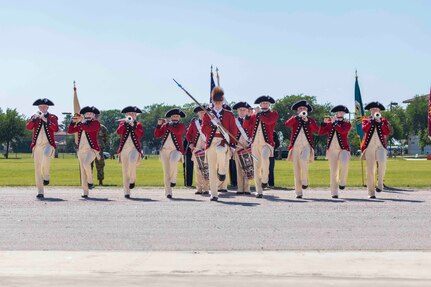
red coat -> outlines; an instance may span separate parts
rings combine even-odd
[[[265,112],[260,112],[256,114],[250,115],[252,116],[246,118],[243,126],[251,132],[251,139],[252,143],[254,142],[259,125],[262,124],[262,130],[265,141],[267,143],[274,147],[275,146],[273,136],[276,123],[278,119],[278,113],[275,111],[269,111]]]
[[[196,125],[195,121],[199,121],[202,128],[202,120],[196,118],[192,120],[188,128],[187,129],[186,136],[186,140],[189,145],[192,144],[196,146],[200,137],[200,134],[196,126]]]
[[[308,117],[308,121],[306,122],[302,120],[299,116],[292,116],[291,118],[286,121],[285,126],[292,129],[292,131],[289,145],[288,150],[291,150],[293,147],[300,131],[302,127],[303,129],[305,134],[308,142],[313,149],[314,149],[314,144],[313,137],[312,133],[318,133],[319,129],[314,119],[310,117]]]
[[[321,123],[321,125],[319,131],[319,135],[321,135],[328,134],[328,138],[327,142],[326,149],[329,149],[331,143],[335,135],[341,148],[341,149],[345,150],[350,151],[350,147],[349,146],[347,137],[352,125],[351,124],[350,122],[346,121],[336,121],[335,123],[329,122],[331,123]]]
[[[205,114],[203,119],[202,130],[206,137],[206,148],[209,148],[212,142],[214,137],[218,137],[217,133],[219,133],[217,126],[213,125],[212,121],[208,114]],[[238,129],[235,122],[235,118],[232,112],[224,109],[220,113],[220,117],[219,119],[223,127],[231,133],[231,135],[237,135]],[[236,139],[229,136],[230,140],[230,147],[236,147]],[[222,145],[226,144],[225,138],[224,140],[223,138]],[[217,114],[213,109],[211,112],[215,115]]]
[[[378,135],[379,138],[384,148],[387,148],[386,137],[390,134],[389,123],[385,118],[381,118],[381,122],[379,123],[374,120],[370,118],[366,118],[362,120],[362,128],[365,134],[363,140],[361,144],[361,150],[362,152],[367,148],[375,130],[377,131]]]
[[[122,121],[119,125],[116,132],[121,135],[119,148],[118,149],[117,153],[121,152],[129,136],[131,136],[132,141],[135,147],[139,153],[142,153],[141,148],[140,140],[144,135],[144,131],[143,126],[140,122],[136,121],[134,121],[134,125],[132,126],[127,123],[128,122]]]
[[[252,140],[252,138],[251,136],[253,132],[253,130],[251,126],[247,127],[245,127],[246,122],[246,118],[242,119],[238,117],[236,119],[238,120],[245,132],[250,141]],[[242,135],[238,127],[238,132],[236,138],[237,142],[238,142]]]
[[[97,151],[100,151],[100,148],[98,144],[98,132],[100,128],[100,122],[96,120],[90,120],[92,121],[87,121],[84,123],[79,122],[76,126],[73,122],[69,125],[68,129],[68,133],[78,133],[78,146],[79,146],[81,139],[82,134],[84,133],[87,138],[88,141],[91,148]]]
[[[47,136],[49,144],[55,148],[56,148],[55,138],[54,137],[54,133],[58,131],[59,130],[58,123],[58,119],[55,115],[47,113],[46,118],[47,118],[47,122],[46,123],[40,119],[36,117],[32,117],[26,126],[26,129],[31,130],[33,130],[32,143],[31,141],[30,149],[34,149],[33,148],[36,144],[37,139],[42,129],[43,129]]]
[[[172,137],[173,142],[177,150],[184,154],[184,151],[183,142],[182,138],[186,130],[186,126],[182,123],[172,124],[174,123],[166,123],[162,125],[161,126],[157,125],[154,131],[154,136],[155,138],[159,138],[163,137],[161,147],[164,145],[169,135],[173,136]]]

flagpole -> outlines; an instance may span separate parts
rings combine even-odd
[[[362,117],[363,117],[362,98],[360,94],[358,79],[358,76],[357,69],[355,69],[355,113],[355,124],[357,129],[357,116],[356,112],[357,110]],[[366,187],[365,183],[364,172],[364,162],[362,154],[360,157],[361,163],[361,172],[362,186]],[[360,97],[360,104],[359,102],[360,107],[357,107],[357,103],[356,103],[358,99],[356,98],[357,96]],[[356,95],[356,85],[358,85],[358,95]],[[361,142],[361,136],[358,132],[358,136],[360,140],[360,144]]]
[[[74,79],[73,84],[74,95],[73,97],[74,115],[74,116],[79,113],[80,113],[80,104],[77,95],[76,83]],[[75,145],[77,149],[79,148],[78,143],[78,135],[79,134],[75,133]],[[79,171],[80,185],[82,180],[81,176],[81,172],[80,163],[79,165]]]

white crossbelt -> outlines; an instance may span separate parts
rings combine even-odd
[[[203,134],[201,124],[200,125],[199,120],[196,119],[195,122],[196,128],[197,128],[200,135],[203,141],[206,142],[206,136]]]
[[[249,143],[249,139],[244,129],[238,119],[239,118],[235,118],[235,122],[242,136],[246,141],[248,143]]]

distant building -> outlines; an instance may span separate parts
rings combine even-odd
[[[413,135],[408,137],[408,154],[431,154],[431,145],[428,145],[424,147],[423,153],[419,144],[419,139],[417,135]],[[417,98],[415,97],[411,98],[404,101],[402,102],[408,104],[412,102]],[[418,98],[428,98],[430,97],[429,93],[421,96],[418,96]]]

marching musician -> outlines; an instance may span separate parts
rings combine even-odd
[[[37,198],[41,199],[44,198],[44,186],[48,185],[50,181],[50,162],[52,157],[53,157],[56,146],[54,137],[54,133],[59,130],[57,116],[48,112],[49,106],[54,106],[53,102],[46,98],[36,100],[33,104],[33,106],[38,106],[39,111],[34,115],[30,119],[26,125],[26,129],[33,130],[33,134],[30,148],[31,148],[34,160],[36,186],[38,190]]]
[[[320,127],[319,131],[319,135],[327,134],[328,136],[326,147],[326,158],[328,159],[330,167],[330,186],[332,198],[338,198],[338,189],[343,190],[345,189],[348,172],[348,165],[350,157],[350,148],[348,142],[348,134],[351,128],[351,122],[344,120],[344,116],[349,113],[347,106],[339,105],[332,108],[331,112],[336,114],[334,117],[325,117],[323,122]]]
[[[365,158],[366,162],[367,176],[367,186],[369,198],[373,199],[376,198],[375,192],[381,192],[383,189],[384,176],[386,171],[387,149],[386,138],[390,133],[389,123],[387,119],[382,117],[381,111],[385,111],[385,108],[379,101],[374,101],[365,106],[365,109],[370,111],[371,116],[362,120],[362,128],[365,134],[361,144],[362,158]],[[378,166],[378,176],[377,187],[375,187],[375,181],[376,163]]]
[[[314,162],[314,145],[312,132],[318,133],[319,129],[314,119],[307,115],[314,110],[312,107],[306,100],[301,100],[292,105],[291,109],[297,113],[285,122],[285,126],[292,129],[289,147],[288,148],[288,160],[293,161],[295,182],[295,186],[296,198],[300,199],[303,195],[303,189],[307,189],[309,184],[308,175],[309,163]]]
[[[233,158],[233,154],[231,149],[228,149],[228,161],[227,159],[225,168],[229,176],[231,187],[233,187],[237,185],[236,172],[235,164],[235,162]],[[219,181],[218,186],[218,192],[220,192],[224,193],[228,192],[228,176],[226,176],[226,177],[223,181]],[[222,108],[227,111],[232,111],[231,107],[225,103],[225,104],[222,105]]]
[[[80,115],[75,115],[72,119],[71,123],[68,128],[68,133],[78,133],[78,149],[77,153],[80,165],[81,179],[81,184],[83,191],[81,198],[88,198],[89,192],[94,186],[93,179],[93,175],[91,167],[91,163],[99,156],[100,148],[98,142],[98,134],[100,127],[100,122],[94,117],[101,112],[96,107],[92,106],[85,106],[80,111]]]
[[[159,119],[154,131],[154,138],[162,138],[162,142],[160,152],[160,160],[161,158],[164,174],[165,196],[170,199],[172,198],[172,188],[176,186],[176,183],[178,171],[178,163],[182,158],[184,151],[183,142],[182,138],[186,130],[186,126],[182,123],[180,123],[180,118],[184,118],[186,115],[181,109],[175,108],[168,111],[165,115],[165,124],[163,119]]]
[[[223,109],[224,93],[223,89],[220,87],[215,87],[211,94],[213,103],[213,107],[210,113],[211,117],[206,113],[203,119],[203,125],[202,129],[206,139],[206,153],[208,164],[211,196],[210,201],[218,201],[218,181],[225,181],[227,172],[226,167],[228,165],[230,153],[230,148],[236,148],[236,141],[232,136],[237,134],[237,129],[233,112]]]
[[[252,153],[255,158],[254,162],[254,174],[256,190],[257,193],[256,198],[263,198],[263,189],[268,186],[269,174],[269,159],[274,153],[274,140],[273,136],[274,130],[278,117],[278,112],[270,110],[270,105],[275,103],[274,99],[267,94],[256,99],[255,104],[260,105],[251,116],[246,116],[244,127],[252,131],[251,140]]]
[[[238,117],[235,118],[235,122],[238,129],[238,132],[235,140],[243,146],[248,147],[250,146],[250,129],[244,128],[245,119],[247,115],[251,115],[249,111],[251,107],[247,102],[237,102],[232,108],[238,112]],[[241,166],[238,152],[238,148],[234,153],[234,157],[236,165],[237,181],[237,194],[241,195],[242,194],[250,194],[250,183],[248,178]]]
[[[136,175],[136,168],[139,164],[142,156],[141,145],[140,141],[144,134],[143,125],[136,120],[138,113],[143,113],[137,106],[126,106],[121,112],[126,114],[126,118],[121,121],[117,129],[117,134],[121,135],[119,149],[118,147],[119,161],[122,165],[123,186],[125,198],[130,198],[130,190],[135,187]]]
[[[205,179],[204,170],[201,169],[198,163],[198,160],[195,153],[201,152],[205,150],[206,137],[202,130],[203,119],[205,112],[199,105],[194,109],[194,113],[197,113],[198,118],[193,118],[187,130],[186,135],[186,140],[192,152],[192,159],[194,166],[196,181],[196,190],[195,194],[209,194],[209,180]]]

